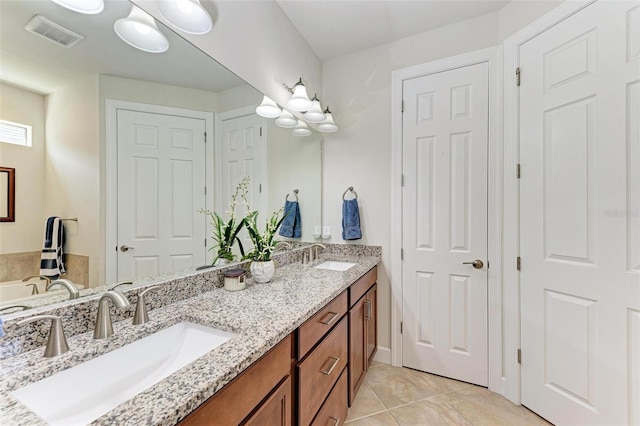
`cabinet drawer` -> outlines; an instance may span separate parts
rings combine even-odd
[[[348,354],[348,337],[347,318],[343,317],[341,321],[309,355],[305,360],[298,365],[299,389],[299,397],[298,416],[300,425],[308,425],[315,416],[325,399],[347,364]]]
[[[337,297],[320,311],[308,320],[299,328],[298,343],[298,359],[302,359],[313,346],[337,323],[347,311],[347,292],[345,291]]]
[[[345,369],[340,376],[340,377],[318,413],[311,426],[336,426],[343,425],[346,419],[348,409],[347,404],[348,377],[347,373],[347,369]]]
[[[377,266],[372,268],[372,269],[350,286],[349,290],[350,294],[349,301],[349,307],[352,307],[369,289],[377,280]]]
[[[236,426],[254,410],[261,402],[291,371],[292,349],[292,338],[290,334],[280,343],[223,388],[215,394],[180,422],[179,426],[190,425],[225,425]]]

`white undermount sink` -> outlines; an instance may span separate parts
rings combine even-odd
[[[20,401],[51,425],[77,425],[89,423],[195,360],[235,336],[235,334],[188,322],[181,322],[115,350],[12,392],[11,395]]]
[[[318,265],[314,266],[315,269],[320,269],[336,271],[344,272],[357,264],[355,263],[336,261],[326,261]]]

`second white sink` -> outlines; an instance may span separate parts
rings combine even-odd
[[[345,262],[337,261],[328,261],[313,267],[317,269],[322,269],[343,272],[347,270],[356,265],[356,263]]]
[[[87,424],[172,374],[193,361],[232,338],[235,334],[188,322],[182,322],[103,355],[12,392],[11,395],[20,401],[51,425],[70,425]]]

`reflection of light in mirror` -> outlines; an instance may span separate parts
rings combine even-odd
[[[51,0],[55,3],[59,5],[75,12],[86,14],[98,14],[102,12],[104,8],[104,4],[103,0]]]
[[[263,98],[262,102],[256,109],[256,113],[262,117],[268,118],[272,118],[279,117],[281,113],[281,111],[277,104],[271,99],[265,95]]]
[[[298,123],[292,132],[294,136],[302,136],[300,137],[308,136],[312,134],[312,131],[308,128],[307,124],[302,121],[298,120]]]
[[[280,127],[285,128],[292,128],[296,126],[298,122],[298,121],[290,112],[283,109],[278,119],[275,120],[275,124]]]
[[[114,23],[114,29],[117,35],[126,43],[140,50],[151,53],[161,53],[166,51],[169,47],[168,39],[159,31],[153,18],[141,9],[134,5],[128,17],[120,19]]]
[[[163,0],[158,2],[158,10],[162,16],[166,19],[169,24],[184,32],[197,35],[204,34],[210,31],[213,25],[212,18],[204,7],[200,4],[199,0]]]

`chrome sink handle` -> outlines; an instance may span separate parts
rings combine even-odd
[[[133,283],[133,281],[124,281],[116,284],[111,288],[108,290],[115,290],[117,287],[125,285],[132,285]]]
[[[93,338],[96,339],[103,339],[113,335],[113,326],[109,308],[109,300],[111,300],[117,308],[122,309],[130,306],[128,299],[123,294],[116,290],[109,290],[103,294],[99,301],[95,327]]]
[[[149,321],[148,314],[146,306],[146,300],[145,295],[150,291],[158,289],[161,286],[152,286],[139,293],[137,302],[133,321],[133,325],[140,325],[145,323]]]
[[[27,287],[32,286],[31,295],[38,295],[39,293],[39,291],[36,283],[29,283],[24,285]]]
[[[49,287],[51,283],[51,279],[49,277],[41,275],[32,275],[22,279],[23,282],[26,282],[34,278],[38,278],[41,280],[45,280],[46,282],[45,291]]]
[[[56,286],[61,286],[67,289],[69,293],[69,300],[77,299],[81,296],[78,289],[73,282],[67,279],[57,279],[48,286],[47,291]]]
[[[63,329],[61,317],[53,315],[40,315],[25,319],[16,323],[17,327],[21,327],[29,323],[43,319],[50,319],[52,320],[48,338],[44,354],[44,357],[54,357],[66,353],[69,349]]]
[[[314,261],[320,258],[319,257],[318,249],[326,250],[326,246],[322,244],[318,243],[314,243],[309,246],[309,251],[310,261]]]

